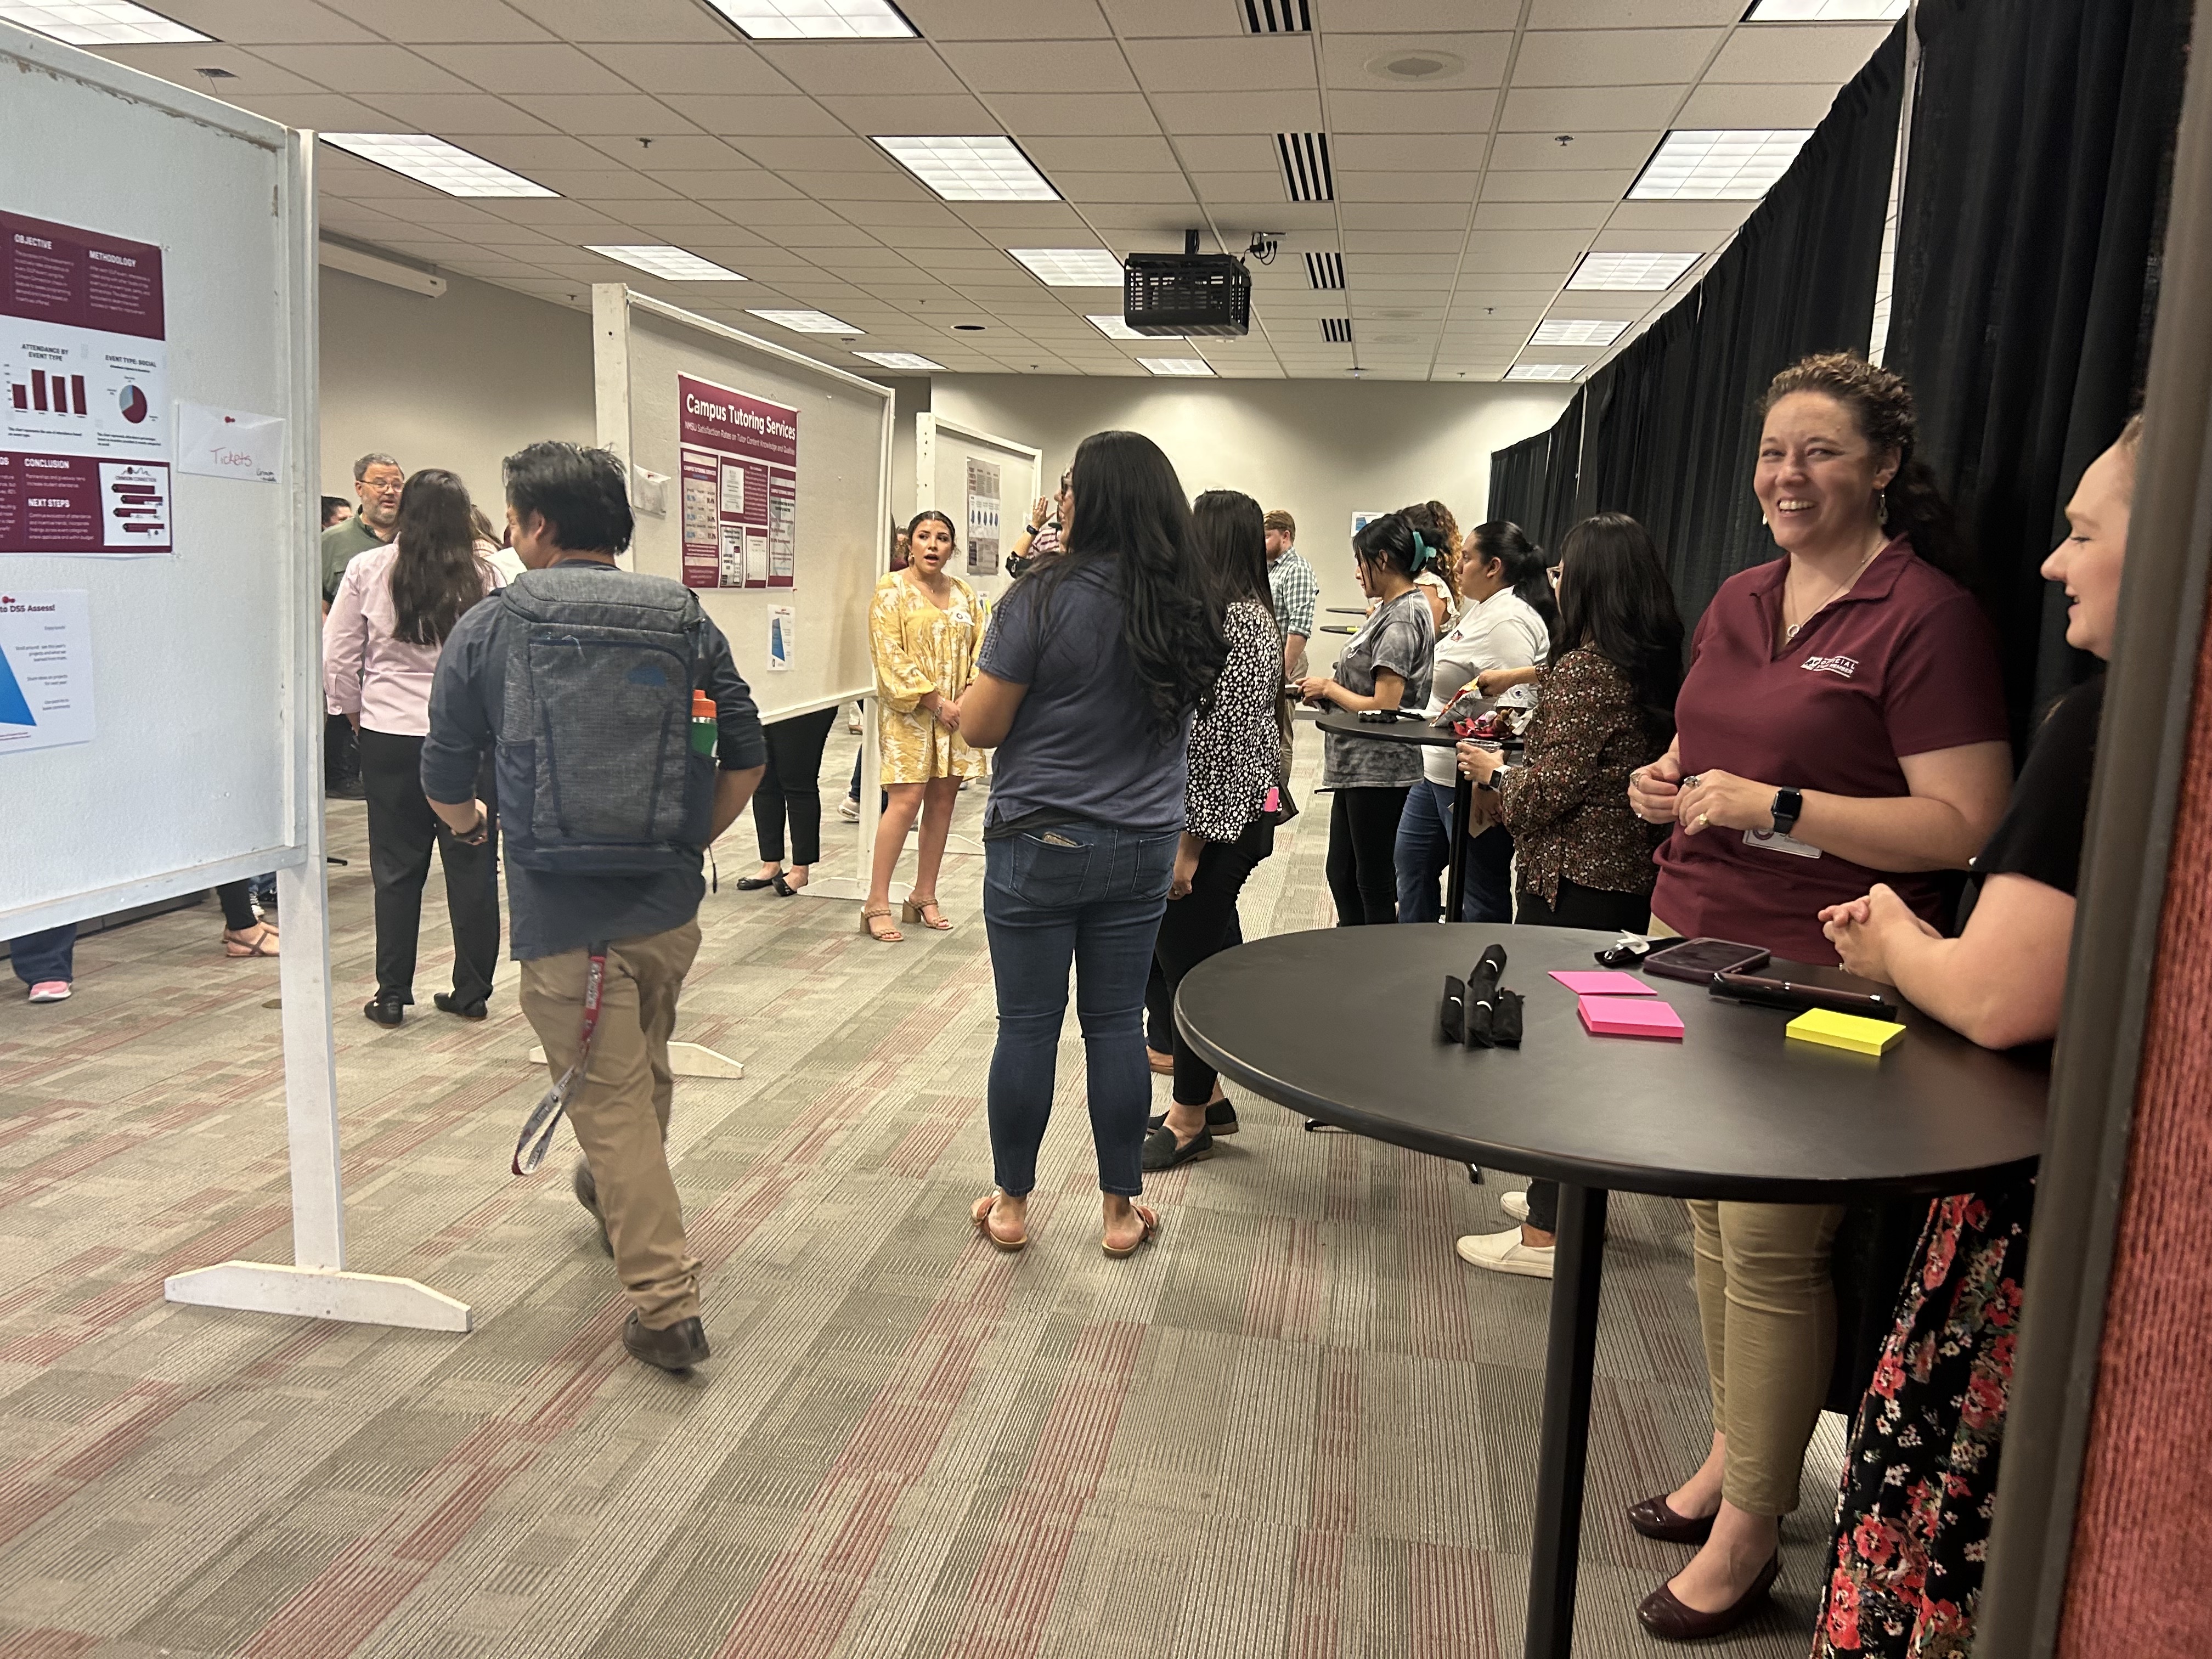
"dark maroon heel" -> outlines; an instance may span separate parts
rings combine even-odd
[[[1626,1513],[1631,1526],[1642,1535],[1662,1541],[1688,1545],[1702,1545],[1711,1536],[1715,1517],[1687,1518],[1673,1512],[1663,1493],[1642,1501],[1630,1507]]]
[[[1714,1613],[1703,1613],[1680,1601],[1665,1583],[1648,1596],[1638,1608],[1638,1617],[1647,1630],[1660,1639],[1673,1642],[1706,1640],[1726,1633],[1742,1623],[1767,1596],[1778,1576],[1781,1560],[1778,1551],[1735,1604]]]

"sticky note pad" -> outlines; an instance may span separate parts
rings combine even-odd
[[[1644,981],[1628,973],[1608,970],[1554,971],[1548,975],[1570,990],[1580,995],[1656,997],[1657,992]]]
[[[1907,1029],[1902,1024],[1816,1008],[1791,1019],[1785,1030],[1789,1037],[1870,1055],[1882,1054],[1904,1037]]]
[[[1683,1040],[1685,1029],[1681,1019],[1668,1003],[1655,995],[1647,997],[1583,996],[1578,1002],[1578,1015],[1586,1030],[1594,1035],[1606,1035],[1676,1041]]]

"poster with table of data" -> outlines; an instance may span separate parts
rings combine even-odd
[[[798,496],[798,410],[681,374],[678,377],[680,477],[683,522],[683,581],[694,588],[791,588],[794,586],[796,513]]]

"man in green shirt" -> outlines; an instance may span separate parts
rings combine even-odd
[[[404,475],[393,457],[373,452],[356,459],[352,471],[360,506],[353,516],[323,531],[320,540],[323,602],[326,615],[349,562],[358,554],[386,544],[393,538]],[[351,724],[343,714],[326,712],[325,747],[325,793],[343,799],[363,799],[357,743]]]

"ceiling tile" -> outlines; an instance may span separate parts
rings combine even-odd
[[[1487,89],[1379,92],[1364,91],[1333,91],[1328,99],[1332,133],[1368,133],[1401,136],[1410,131],[1464,134],[1487,134],[1498,101],[1496,91]]]
[[[926,38],[933,41],[1058,40],[1106,36],[1110,31],[1095,0],[904,0],[901,9]]]
[[[1381,172],[1354,172],[1340,167],[1334,173],[1338,198],[1344,203],[1416,202],[1465,204],[1473,201],[1479,173],[1471,171],[1411,170]]]
[[[1151,100],[1161,122],[1171,134],[1268,133],[1319,130],[1322,121],[1319,94],[1310,90],[1266,92],[1176,92],[1155,94]]]
[[[1693,129],[1745,127],[1780,129],[1815,127],[1828,112],[1838,88],[1824,84],[1792,86],[1705,85],[1693,93],[1672,125]]]
[[[676,192],[628,169],[609,167],[592,170],[562,168],[544,169],[532,175],[535,180],[571,199],[602,204],[679,199]]]
[[[762,166],[780,171],[792,169],[892,170],[882,149],[862,138],[853,137],[781,137],[746,135],[730,138],[730,147]]]
[[[540,94],[629,93],[634,89],[625,80],[577,48],[565,44],[429,45],[417,48],[419,55],[485,89],[503,94]]]
[[[699,0],[622,0],[620,4],[609,4],[606,0],[507,0],[511,5],[562,38],[575,43],[631,42],[717,42],[732,40],[735,30]]]
[[[1601,251],[1703,252],[1712,251],[1728,238],[1728,232],[1721,229],[1677,228],[1623,228],[1614,225],[1601,232],[1591,242],[1592,248]]]
[[[868,136],[981,136],[999,133],[1001,124],[980,100],[963,94],[911,94],[860,96],[821,96],[818,104],[855,131]]]
[[[1486,135],[1422,133],[1392,135],[1349,134],[1332,138],[1332,161],[1340,172],[1392,170],[1436,167],[1466,170],[1480,169],[1487,142]]]
[[[1401,35],[1331,33],[1322,37],[1323,72],[1326,83],[1332,88],[1395,90],[1492,88],[1501,85],[1513,38],[1510,33],[1442,33]],[[1433,63],[1445,54],[1459,60],[1461,66],[1413,78],[1386,71],[1389,64],[1427,55]]]
[[[672,94],[788,94],[798,89],[747,44],[727,40],[720,43],[654,44],[602,43],[588,48],[590,57],[639,88],[657,96]]]
[[[187,46],[172,45],[104,47],[94,55],[208,93],[230,103],[245,105],[248,99],[263,95],[323,95],[320,83],[238,47],[216,42]],[[198,72],[203,67],[227,70],[229,76],[211,82]]]
[[[1465,203],[1443,204],[1397,203],[1382,204],[1346,203],[1341,205],[1340,219],[1346,232],[1376,230],[1414,230],[1449,234],[1463,240],[1468,208]]]
[[[534,95],[517,100],[562,131],[584,137],[654,136],[696,133],[695,125],[658,100],[639,94],[571,94]]]
[[[1172,142],[1182,164],[1195,173],[1243,173],[1262,175],[1277,180],[1276,190],[1279,191],[1279,165],[1273,137],[1255,133],[1231,135],[1176,135]]]
[[[1531,32],[1525,36],[1513,70],[1514,87],[1612,87],[1690,83],[1697,80],[1724,32],[1717,29],[1603,29]]]
[[[1456,255],[1465,240],[1463,231],[1457,229],[1346,231],[1345,240],[1347,259],[1354,252],[1445,256]]]
[[[1486,203],[1476,208],[1474,225],[1478,235],[1494,230],[1572,230],[1587,234],[1607,222],[1611,205],[1604,202],[1583,203],[1550,201],[1536,203]]]
[[[918,238],[939,246],[963,246],[977,240],[976,233],[942,204],[932,199],[908,201],[861,200],[841,204],[838,211],[848,220],[867,228],[895,232],[902,238]]]
[[[1176,154],[1165,138],[1158,136],[1095,137],[1022,137],[1021,147],[1033,162],[1049,173],[1060,168],[1079,172],[1164,170],[1176,167]],[[1208,140],[1212,143],[1235,143],[1238,140]]]
[[[779,168],[784,178],[805,197],[826,203],[923,202],[933,200],[929,192],[909,177],[879,168],[850,171]]]
[[[1705,78],[1707,83],[1770,83],[1822,82],[1835,88],[1854,76],[1886,39],[1892,25],[1877,24],[1871,26],[1770,25],[1737,29],[1732,35]]]
[[[845,125],[811,98],[801,95],[767,96],[671,94],[661,100],[708,132],[726,137],[749,135],[786,137],[850,136]]]
[[[1501,132],[1496,140],[1490,164],[1492,172],[1522,170],[1621,168],[1639,172],[1665,136],[1663,123],[1660,128],[1638,131],[1577,131]],[[1563,132],[1571,141],[1563,145],[1557,142]]]
[[[160,0],[155,10],[221,41],[238,45],[296,45],[317,42],[369,42],[376,34],[339,11],[319,5],[301,5],[295,0]]]
[[[1636,178],[1635,171],[1561,171],[1492,172],[1486,174],[1482,194],[1484,202],[1533,203],[1619,203]]]
[[[1116,33],[1125,38],[1219,36],[1242,36],[1247,27],[1237,0],[1098,0]]]
[[[1679,84],[1595,88],[1513,88],[1507,94],[1502,125],[1505,131],[1578,134],[1587,131],[1662,129],[1692,124],[1675,118],[1686,88]]]
[[[759,43],[754,48],[771,64],[805,91],[820,94],[850,94],[856,87],[888,93],[957,93],[964,89],[936,52],[922,40],[907,41],[818,41]]]
[[[994,95],[991,103],[1011,131],[1025,138],[1028,135],[1154,134],[1160,131],[1144,97],[1136,94],[1009,94]]]
[[[1530,29],[1696,27],[1699,25],[1719,26],[1737,22],[1749,8],[1744,0],[1534,0],[1528,25]]]
[[[337,94],[313,94],[292,95],[257,94],[240,96],[235,101],[252,111],[296,128],[328,131],[374,131],[386,129],[390,124],[380,112]]]
[[[1310,88],[1318,85],[1313,49],[1308,37],[1288,35],[1203,40],[1132,40],[1124,43],[1128,59],[1143,87],[1153,92],[1212,92],[1220,96],[1239,96],[1249,91]],[[1275,130],[1295,130],[1287,123],[1279,123]]]
[[[555,130],[519,105],[485,93],[444,94],[360,93],[357,100],[373,106],[385,116],[368,131],[400,130],[444,135],[465,148],[472,148],[466,135],[543,134]]]
[[[257,55],[313,82],[362,97],[377,93],[420,94],[424,93],[468,94],[474,90],[470,82],[413,52],[398,46],[325,45],[290,46],[272,45],[258,47]]]
[[[1314,0],[1316,24],[1329,33],[1425,33],[1456,30],[1510,30],[1518,26],[1522,0]]]
[[[1468,245],[1468,269],[1491,271],[1565,270],[1576,261],[1592,240],[1586,228],[1541,230],[1495,229],[1472,239]]]
[[[1261,200],[1284,196],[1280,175],[1274,172],[1260,173],[1194,171],[1190,178],[1201,196],[1207,201]]]
[[[970,88],[979,92],[1097,92],[1136,91],[1138,86],[1119,44],[1112,40],[1071,40],[1030,37],[1011,41],[945,45],[939,55]]]
[[[1621,201],[1607,222],[1613,229],[1645,229],[1734,230],[1747,219],[1759,205],[1758,202],[1736,200],[1693,201]]]
[[[1066,199],[1075,204],[1114,203],[1188,204],[1194,199],[1182,173],[1062,173],[1054,175],[1054,184]]]

